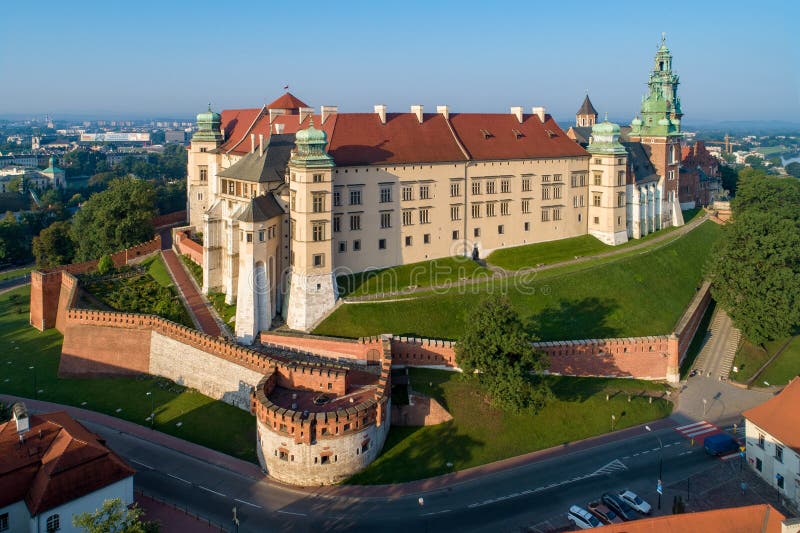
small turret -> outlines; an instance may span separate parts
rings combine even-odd
[[[576,126],[581,127],[589,127],[594,126],[597,120],[598,113],[592,104],[587,93],[583,102],[580,108],[576,114]]]
[[[221,117],[219,113],[212,111],[210,102],[207,111],[201,113],[196,116],[197,126],[197,130],[192,138],[193,141],[214,142],[222,142],[223,138],[220,128],[221,124]]]

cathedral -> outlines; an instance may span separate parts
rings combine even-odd
[[[432,114],[415,104],[408,113],[389,112],[385,105],[376,105],[372,113],[339,113],[336,106],[321,106],[318,112],[288,92],[262,108],[199,113],[188,160],[188,214],[193,233],[202,235],[203,292],[224,292],[227,303],[236,303],[236,340],[249,345],[278,319],[294,330],[309,331],[333,309],[338,298],[337,276],[458,255],[480,259],[496,249],[591,234],[607,244],[616,245],[683,222],[678,195],[682,116],[671,54],[663,41],[656,54],[640,114],[626,127],[597,119],[597,113],[587,96],[576,117],[576,125],[565,133],[544,107],[511,107],[508,113],[459,113],[442,104]]]

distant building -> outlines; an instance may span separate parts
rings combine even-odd
[[[72,525],[72,516],[99,509],[105,500],[118,498],[126,505],[133,503],[133,482],[134,470],[104,444],[102,440],[63,412],[29,416],[24,404],[18,403],[13,406],[13,419],[0,425],[0,531],[14,533],[43,533],[80,531]]]
[[[745,419],[746,455],[750,467],[785,498],[800,507],[800,377],[795,377],[780,393],[764,403],[742,413]]]
[[[175,143],[180,144],[184,144],[186,140],[186,131],[165,131],[165,144]]]
[[[688,209],[700,206],[706,206],[712,204],[722,193],[721,177],[719,160],[707,150],[703,141],[698,141],[691,145],[682,147],[682,156],[679,181],[679,196],[682,209]]]
[[[18,192],[9,190],[9,182],[16,178],[21,177],[29,185],[39,189],[56,188],[66,188],[66,182],[65,171],[56,166],[55,157],[50,156],[49,165],[46,169],[42,170],[35,168],[13,166],[13,167],[0,168],[0,192]]]

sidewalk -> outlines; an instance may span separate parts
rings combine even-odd
[[[162,502],[136,491],[134,498],[135,501],[144,512],[144,520],[158,522],[160,527],[159,532],[164,533],[180,533],[187,532],[208,533],[228,530],[207,520],[203,520],[187,511],[166,503]]]
[[[173,250],[169,249],[161,250],[162,257],[172,277],[185,299],[190,311],[195,318],[201,330],[207,334],[216,337],[221,335],[221,331],[202,296],[198,292],[195,286],[189,278],[179,259]]]
[[[136,424],[107,415],[79,408],[59,404],[0,394],[0,401],[10,402],[23,401],[31,411],[38,412],[65,411],[75,419],[95,423],[155,443],[228,470],[248,478],[297,492],[329,497],[386,498],[399,497],[442,489],[540,461],[589,449],[595,446],[622,441],[643,433],[644,424],[602,435],[514,457],[440,476],[416,481],[389,485],[338,485],[319,487],[303,487],[289,486],[267,478],[257,465],[243,461],[199,445],[164,434]],[[672,418],[668,417],[648,424],[654,430],[665,429],[678,425]]]

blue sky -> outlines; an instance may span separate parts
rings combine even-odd
[[[377,102],[399,111],[419,102],[432,111],[437,104],[449,104],[454,111],[506,112],[511,105],[544,105],[557,119],[573,116],[587,88],[598,111],[618,120],[629,120],[638,108],[661,31],[665,32],[681,81],[680,92],[686,121],[778,119],[800,121],[800,36],[788,26],[800,19],[800,1],[750,1],[595,2],[587,1],[382,2],[154,1],[41,1],[3,4],[0,37],[0,114],[83,113],[114,116],[189,116],[201,111],[210,100],[215,108],[256,107],[281,95],[284,85],[310,105],[339,105],[341,111],[370,111]]]

